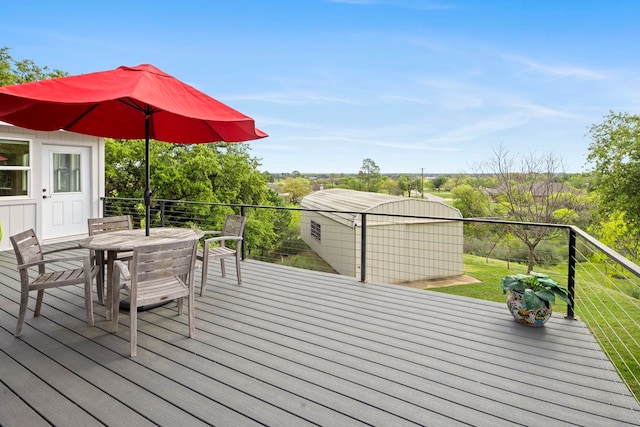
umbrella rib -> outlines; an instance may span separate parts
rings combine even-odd
[[[86,110],[80,115],[73,120],[70,124],[63,128],[64,129],[70,130],[71,127],[81,120],[88,114],[97,107],[98,107],[98,104],[93,104],[91,107]]]
[[[126,99],[119,98],[118,101],[141,112],[145,114],[151,114],[162,111],[161,110],[157,108],[151,109],[148,104],[144,104],[144,108],[138,105],[132,98],[128,97],[124,98]]]

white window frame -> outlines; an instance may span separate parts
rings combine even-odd
[[[0,136],[0,146],[2,142],[10,142],[14,141],[19,142],[26,142],[28,145],[28,166],[4,166],[0,165],[0,170],[17,171],[26,171],[26,178],[27,182],[26,187],[26,195],[6,196],[0,195],[0,200],[30,199],[32,197],[33,175],[33,149],[34,147],[33,140],[25,138],[16,138]]]

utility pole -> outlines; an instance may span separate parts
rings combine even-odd
[[[424,191],[423,193],[424,187],[424,168],[421,168],[421,198],[424,198]]]

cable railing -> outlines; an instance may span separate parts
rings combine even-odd
[[[357,212],[273,206],[215,204],[173,200],[153,200],[151,215],[152,226],[196,227],[211,230],[219,229],[225,216],[232,213],[247,216],[242,252],[244,258],[351,276],[363,282],[382,282],[452,293],[501,302],[506,301],[499,283],[505,275],[528,273],[532,264],[535,271],[548,274],[569,290],[571,304],[555,303],[553,309],[571,319],[576,317],[585,323],[636,398],[640,397],[640,267],[580,229],[569,225],[516,222],[493,218],[457,218]],[[144,206],[142,199],[104,198],[103,216],[131,215],[136,227],[144,227]]]

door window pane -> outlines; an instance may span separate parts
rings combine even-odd
[[[80,177],[80,154],[62,153],[53,153],[53,193],[72,192],[81,192]]]

